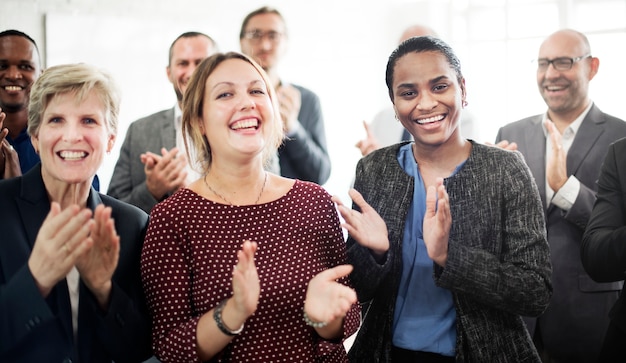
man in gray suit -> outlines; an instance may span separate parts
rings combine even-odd
[[[184,91],[193,72],[199,63],[216,51],[216,45],[212,38],[200,32],[188,32],[180,35],[172,44],[169,51],[169,62],[166,70],[168,78],[172,84],[177,97],[177,104],[172,108],[161,111],[133,122],[128,129],[110,183],[107,194],[121,200],[137,206],[149,213],[153,206],[199,176],[187,161],[185,148],[182,136],[181,115],[181,108]]]
[[[568,29],[555,32],[542,43],[537,61],[537,82],[539,90],[548,107],[547,113],[526,118],[503,127],[499,130],[496,141],[501,146],[516,147],[524,156],[535,178],[545,209],[546,225],[553,269],[552,281],[554,290],[549,307],[543,315],[535,319],[526,319],[527,326],[544,361],[551,362],[596,362],[609,321],[608,312],[618,297],[621,283],[595,283],[581,266],[580,245],[596,196],[596,181],[609,144],[618,139],[626,136],[626,123],[622,120],[604,113],[588,97],[589,83],[597,73],[600,59],[592,56],[589,43],[585,35],[573,30]]]

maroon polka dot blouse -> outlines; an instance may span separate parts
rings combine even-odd
[[[165,362],[197,362],[196,329],[200,317],[232,294],[231,282],[232,270],[237,260],[236,254],[244,240],[250,239],[258,244],[255,260],[261,284],[260,298],[257,310],[246,322],[243,332],[234,338],[213,361],[220,362],[346,362],[347,358],[341,341],[325,341],[303,322],[302,312],[308,281],[316,274],[330,267],[345,263],[345,246],[337,212],[327,192],[317,184],[297,180],[291,190],[283,197],[265,204],[245,206],[226,205],[207,200],[189,189],[183,189],[156,206],[152,211],[141,259],[141,270],[144,287],[153,320],[153,347],[158,358]],[[346,317],[344,323],[344,339],[356,331],[359,323],[359,309],[356,303]]]

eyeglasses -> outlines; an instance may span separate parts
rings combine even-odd
[[[565,57],[561,57],[550,60],[546,58],[540,58],[536,60],[537,65],[539,71],[546,71],[551,63],[556,71],[566,71],[571,69],[574,63],[582,60],[588,58],[593,57],[589,54],[582,56],[573,58]]]
[[[275,31],[271,31],[265,32],[258,30],[252,30],[244,33],[244,37],[249,40],[255,43],[260,42],[263,38],[267,37],[268,40],[272,43],[277,43],[281,39],[283,34],[279,32]]]

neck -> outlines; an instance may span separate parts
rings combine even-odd
[[[213,162],[207,175],[204,176],[204,181],[210,195],[216,200],[227,204],[238,205],[249,205],[256,204],[261,200],[268,181],[267,173],[262,166],[261,162],[250,164],[242,165],[238,167],[226,167],[218,163]]]
[[[416,161],[419,165],[421,170],[425,168],[436,170],[443,172],[452,172],[456,166],[468,157],[471,150],[471,143],[461,137],[457,130],[445,143],[438,145],[430,145],[414,143],[413,148],[413,154]]]
[[[22,131],[27,127],[28,116],[27,109],[23,108],[15,112],[10,112],[6,110],[2,110],[7,115],[3,123],[3,127],[6,127],[9,131],[9,136],[13,139],[17,138]]]
[[[554,123],[560,133],[562,134],[566,128],[570,125],[585,111],[589,104],[589,100],[581,106],[572,110],[559,112],[560,111],[556,111],[548,110],[547,114],[549,119]]]
[[[87,201],[91,187],[91,181],[73,184],[54,182],[47,181],[44,176],[44,183],[51,202],[58,202],[63,210],[64,209],[71,205],[77,205],[82,208],[86,207]]]

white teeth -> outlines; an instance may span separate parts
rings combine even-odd
[[[420,124],[425,124],[435,122],[442,120],[445,116],[443,115],[437,115],[439,116],[434,116],[429,118],[417,120],[417,123]]]
[[[19,91],[23,89],[22,87],[18,86],[6,86],[4,87],[6,91]]]
[[[558,91],[564,89],[564,87],[558,87],[554,86],[552,87],[548,87],[546,88],[550,91]]]
[[[231,129],[235,130],[247,128],[256,128],[258,125],[258,120],[256,119],[247,119],[245,120],[239,121],[234,123],[231,127]]]
[[[83,158],[87,155],[85,152],[73,151],[63,151],[59,153],[60,157],[66,160],[78,160]]]

